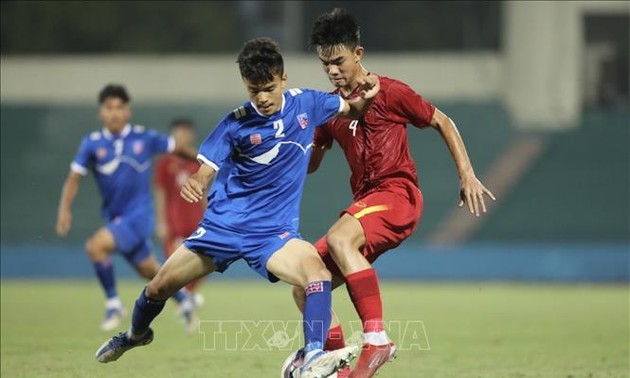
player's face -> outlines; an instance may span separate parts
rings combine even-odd
[[[360,61],[363,54],[363,47],[358,46],[353,50],[348,49],[346,45],[338,45],[331,48],[324,49],[318,48],[318,55],[324,70],[332,84],[338,88],[349,88],[361,71],[361,66]]]
[[[107,97],[101,105],[100,108],[99,116],[107,130],[113,133],[120,133],[128,122],[129,121],[131,114],[130,106],[121,99],[117,97]]]
[[[247,89],[249,97],[261,114],[269,116],[280,110],[282,105],[284,89],[286,84],[287,77],[284,73],[283,75],[274,75],[271,82],[254,84],[243,77],[243,81]]]
[[[172,135],[179,144],[184,145],[191,145],[195,142],[196,136],[194,129],[187,127],[177,127],[172,131]]]

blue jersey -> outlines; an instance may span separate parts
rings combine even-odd
[[[209,194],[209,202],[203,220],[240,233],[266,233],[289,229],[297,230],[299,222],[299,207],[312,146],[315,127],[323,124],[341,111],[344,103],[340,96],[307,89],[291,89],[283,95],[283,103],[279,111],[268,117],[260,114],[252,103],[247,103],[227,115],[204,141],[200,148],[198,159],[219,172]]]
[[[102,209],[103,216],[108,220],[135,211],[145,212],[151,216],[153,212],[150,179],[150,169],[154,155],[172,151],[175,144],[174,140],[167,135],[136,125],[127,125],[120,134],[115,135],[104,129],[92,132],[84,137],[77,154],[71,165],[73,171],[82,175],[87,174],[88,170],[92,170],[95,176],[97,184],[103,200]]]

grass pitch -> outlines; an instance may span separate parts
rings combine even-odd
[[[385,313],[390,332],[401,349],[397,360],[384,366],[378,377],[412,378],[495,377],[558,377],[562,378],[629,377],[629,289],[627,285],[605,286],[526,285],[486,283],[454,284],[399,283],[384,281],[382,285]],[[5,281],[1,284],[1,376],[10,377],[278,377],[281,364],[287,355],[300,345],[299,315],[292,305],[289,288],[283,284],[271,285],[263,281],[206,281],[200,289],[207,301],[199,314],[202,321],[199,334],[186,335],[175,314],[175,305],[169,304],[154,324],[156,339],[151,345],[130,351],[115,363],[101,364],[94,360],[94,351],[113,333],[105,334],[97,329],[103,312],[102,294],[95,281]],[[334,294],[334,306],[345,324],[346,337],[351,338],[357,317],[345,291],[341,289]],[[129,310],[143,285],[139,280],[119,283],[120,295]]]

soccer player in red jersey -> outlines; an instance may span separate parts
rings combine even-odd
[[[199,169],[198,161],[188,160],[172,154],[162,156],[157,162],[155,178],[156,227],[158,237],[162,241],[165,254],[167,258],[173,253],[178,246],[196,230],[199,222],[202,218],[205,207],[205,200],[197,203],[189,203],[183,200],[179,194],[187,179]],[[170,129],[171,135],[179,142],[186,145],[192,145],[196,139],[196,132],[192,121],[187,119],[176,119],[171,122]],[[185,288],[193,295],[201,280],[192,280]],[[198,306],[202,300],[199,295],[194,295],[195,302]]]
[[[380,75],[381,88],[371,107],[363,117],[355,119],[333,119],[317,130],[308,173],[317,169],[325,153],[335,140],[341,146],[351,170],[350,181],[354,202],[343,211],[339,219],[315,245],[327,267],[333,274],[333,287],[345,283],[351,299],[362,321],[364,337],[363,350],[354,369],[339,372],[337,376],[372,377],[380,367],[395,355],[395,347],[384,331],[381,299],[377,276],[371,265],[381,254],[397,246],[415,231],[422,213],[423,198],[418,186],[416,169],[408,148],[407,123],[419,128],[433,128],[440,133],[451,154],[460,177],[460,207],[466,205],[471,213],[477,216],[486,211],[484,195],[494,199],[493,195],[476,177],[462,140],[455,125],[451,119],[403,82]],[[357,80],[371,74],[360,64],[365,50],[360,43],[359,26],[353,17],[344,10],[337,9],[319,16],[312,27],[310,42],[316,49],[325,72],[338,93],[349,100],[356,96]],[[328,336],[326,349],[336,349],[344,346],[343,333],[338,321],[334,318]],[[304,297],[303,290],[295,289],[293,295],[299,307],[303,309]]]

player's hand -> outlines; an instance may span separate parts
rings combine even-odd
[[[493,200],[496,200],[493,194],[478,180],[474,174],[469,176],[464,176],[460,181],[460,202],[458,207],[462,207],[466,203],[471,214],[475,214],[477,217],[480,216],[480,209],[484,214],[487,211],[484,199],[484,195],[486,195]]]
[[[72,221],[72,214],[70,210],[60,210],[58,214],[56,225],[56,232],[58,236],[65,237],[69,232]]]
[[[180,196],[185,200],[190,203],[195,203],[201,201],[203,198],[203,194],[205,189],[203,183],[196,178],[197,174],[193,174],[188,178],[186,182],[182,187],[180,192]]]
[[[380,81],[377,75],[371,73],[366,76],[356,79],[359,86],[358,93],[362,99],[370,99],[375,97],[378,93],[380,89]]]

